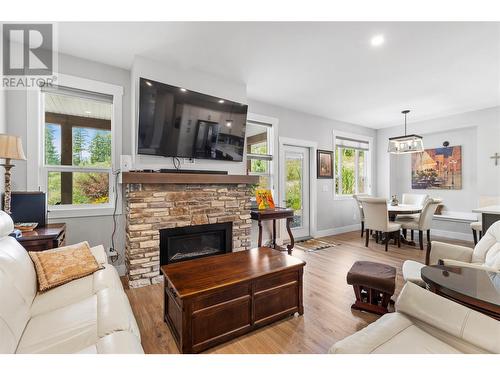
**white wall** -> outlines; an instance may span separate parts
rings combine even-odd
[[[278,136],[316,142],[319,149],[333,150],[333,130],[358,134],[374,138],[374,147],[376,151],[375,139],[376,135],[375,130],[356,125],[324,118],[253,100],[249,100],[249,108],[251,112],[280,119]],[[317,179],[317,206],[316,219],[318,235],[327,235],[343,228],[359,224],[359,214],[353,200],[335,200],[333,193],[333,179]],[[373,190],[376,186],[376,167],[375,158],[373,158],[372,181]],[[310,171],[311,178],[316,178],[316,171]]]
[[[463,186],[462,190],[447,191],[443,190],[415,190],[415,192],[424,192],[436,197],[442,197],[447,210],[465,212],[470,212],[472,208],[477,207],[481,196],[500,196],[500,166],[495,167],[494,162],[490,157],[496,152],[500,152],[500,106],[482,110],[469,112],[421,122],[409,123],[408,133],[416,133],[424,136],[424,147],[429,148],[440,147],[445,139],[452,145],[462,145],[463,175]],[[393,194],[400,194],[406,191],[411,191],[411,168],[409,156],[388,155],[386,146],[389,137],[401,135],[404,126],[390,127],[377,131],[377,141],[379,145],[377,152],[377,162],[378,168],[377,191],[380,196],[389,197]],[[436,229],[470,234],[469,224],[445,223],[435,222]]]

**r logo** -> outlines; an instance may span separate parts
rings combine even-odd
[[[38,76],[51,75],[53,71],[53,26],[50,24],[3,24],[3,74],[6,76],[20,76],[25,75]]]

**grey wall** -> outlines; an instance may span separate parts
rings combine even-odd
[[[5,90],[1,89],[0,90],[0,133],[6,133],[7,131],[7,126],[6,122],[7,118],[6,111],[6,94]],[[0,192],[3,192],[4,188],[4,177],[3,173],[0,173]]]
[[[59,72],[65,74],[86,78],[118,85],[123,87],[123,139],[129,139],[130,119],[129,105],[131,101],[130,92],[130,72],[126,70],[65,55],[59,54]],[[67,243],[74,243],[86,240],[92,245],[102,244],[107,248],[111,246],[112,216],[94,216],[90,217],[66,218],[48,221],[67,222]],[[30,150],[26,150],[26,139],[28,126],[27,121],[27,96],[25,91],[19,90],[10,90],[6,92],[7,116],[7,133],[21,136],[23,140],[23,146],[28,155]],[[27,190],[27,176],[26,161],[16,161],[13,171],[13,190]],[[118,224],[115,239],[115,245],[122,255],[116,264],[122,264],[125,239],[123,219],[122,215],[118,215],[117,220]]]
[[[409,122],[408,133],[416,133],[424,136],[424,148],[432,148],[441,146],[444,140],[448,140],[451,145],[462,145],[463,175],[463,188],[459,190],[448,191],[442,190],[417,190],[413,192],[424,192],[436,197],[443,198],[446,209],[450,211],[470,213],[473,208],[478,207],[480,198],[486,196],[500,196],[500,167],[495,167],[494,162],[490,158],[495,152],[499,152],[500,138],[500,107],[495,107],[415,123]],[[410,156],[391,155],[387,153],[386,145],[389,137],[402,134],[403,126],[397,126],[379,130],[377,134],[377,141],[379,145],[377,152],[378,175],[377,184],[377,191],[380,196],[390,197],[392,195],[411,191],[411,171]],[[436,222],[432,224],[438,229],[451,232],[471,233],[467,223],[448,223]]]
[[[333,134],[334,130],[374,137],[374,146],[376,150],[376,131],[368,128],[339,121],[332,120],[253,100],[249,100],[249,107],[251,112],[280,119],[278,136],[317,142],[318,149],[333,150]],[[317,216],[316,220],[318,232],[332,230],[353,225],[359,223],[358,211],[352,199],[346,200],[335,200],[333,193],[333,180],[318,179],[317,184]],[[376,186],[376,159],[373,157],[372,184],[374,193]],[[311,171],[311,177],[315,178],[317,171]]]

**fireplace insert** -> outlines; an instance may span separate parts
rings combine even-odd
[[[209,224],[172,228],[160,229],[160,264],[163,265],[209,256],[222,254],[232,252],[232,222],[223,223]]]

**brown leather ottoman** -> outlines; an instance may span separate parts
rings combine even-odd
[[[356,298],[355,303],[350,307],[355,309],[362,310],[382,315],[388,312],[387,308],[391,298],[395,290],[396,269],[394,267],[379,263],[364,261],[359,261],[354,263],[347,275],[347,283],[353,287]]]

